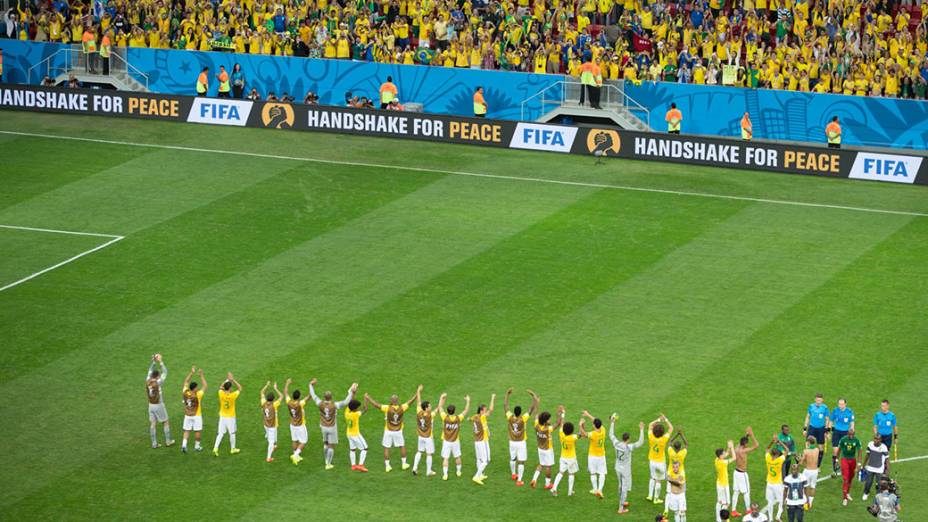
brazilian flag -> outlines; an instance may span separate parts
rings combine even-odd
[[[433,58],[435,54],[435,52],[429,49],[423,48],[419,48],[417,51],[415,56],[417,61],[422,64],[429,64]]]

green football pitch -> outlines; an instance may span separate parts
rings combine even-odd
[[[764,445],[783,422],[800,431],[806,407],[818,391],[830,406],[846,396],[866,442],[880,399],[890,398],[900,426],[899,459],[928,455],[924,394],[928,380],[928,194],[926,188],[619,160],[596,163],[594,158],[345,136],[0,111],[0,226],[0,244],[0,436],[0,520],[248,519],[605,519],[614,517],[616,497],[611,449],[605,501],[591,496],[583,441],[575,497],[522,488],[510,482],[502,403],[490,420],[493,458],[484,488],[470,482],[475,456],[469,433],[463,434],[464,477],[442,481],[395,470],[386,475],[379,447],[383,418],[371,412],[361,420],[370,448],[367,475],[349,471],[346,438],[335,452],[336,470],[325,471],[315,414],[308,410],[310,441],[301,466],[288,462],[289,433],[282,425],[277,462],[266,463],[258,392],[265,382],[293,378],[304,390],[311,377],[340,396],[352,382],[382,402],[394,392],[406,399],[420,382],[433,403],[443,391],[460,408],[467,393],[480,403],[515,386],[515,402],[528,407],[527,387],[539,392],[544,410],[563,404],[575,424],[583,408],[604,419],[617,411],[622,432],[664,413],[690,438],[687,493],[690,521],[714,521],[714,451],[752,425]],[[204,403],[205,445],[212,447],[218,411],[215,390],[230,370],[245,387],[238,405],[239,454],[181,453],[178,447],[151,450],[143,381],[152,353],[162,353],[170,371],[164,391],[175,438],[180,439],[182,379],[192,364],[205,367],[210,389]],[[928,497],[920,493],[928,461],[913,459],[892,466],[903,492],[904,520],[928,520]],[[839,480],[822,482],[808,520],[867,521],[856,482],[851,507],[841,508]],[[657,508],[644,502],[648,478],[646,453],[635,454],[631,521],[653,520]],[[753,498],[764,501],[763,457],[759,450],[751,460]],[[415,432],[407,421],[406,444],[415,449]],[[530,440],[529,468],[538,461]]]

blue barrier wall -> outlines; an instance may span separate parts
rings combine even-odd
[[[671,102],[675,102],[684,114],[683,133],[729,136],[740,136],[740,121],[745,111],[750,111],[755,138],[798,141],[824,142],[824,128],[833,116],[837,115],[842,125],[842,138],[844,144],[928,149],[928,102],[921,101],[741,88],[699,86],[659,82],[645,82],[638,86],[626,82],[626,93],[650,110],[650,124],[654,130],[666,130],[665,114]]]
[[[196,77],[203,66],[211,69],[210,95],[215,95],[218,86],[213,76],[222,64],[230,72],[235,63],[241,64],[249,84],[246,88],[256,87],[263,97],[271,90],[280,96],[284,91],[301,101],[309,89],[318,94],[322,104],[343,105],[346,91],[351,91],[356,95],[377,98],[379,86],[389,74],[398,86],[400,101],[423,103],[427,112],[463,115],[473,115],[473,93],[476,86],[483,86],[490,117],[502,119],[519,119],[522,101],[560,80],[561,76],[450,68],[383,64],[342,60],[330,60],[209,52],[130,48],[128,52],[129,62],[149,77],[150,87],[153,92],[194,95]],[[7,81],[25,83],[27,69],[62,48],[58,45],[0,40],[8,70],[3,74]],[[34,85],[41,81],[44,72],[33,78]],[[536,99],[535,112],[541,109]]]
[[[376,98],[380,83],[390,74],[398,85],[401,100],[421,102],[430,113],[472,115],[472,93],[476,85],[483,85],[491,117],[502,119],[520,119],[522,101],[560,80],[561,76],[435,67],[392,65],[350,61],[242,55],[225,53],[143,49],[128,49],[130,62],[149,76],[151,90],[162,93],[193,94],[197,72],[206,65],[216,72],[219,65],[241,64],[251,85],[264,95],[269,91],[279,94],[288,92],[300,101],[308,90],[318,93],[322,104],[342,105],[345,91]],[[740,136],[740,119],[745,110],[751,112],[755,138],[818,142],[824,141],[823,129],[833,115],[841,117],[844,144],[928,149],[928,102],[918,101],[740,88],[699,86],[658,82],[646,82],[639,86],[626,83],[626,93],[651,111],[651,127],[657,130],[665,129],[664,114],[672,101],[684,112],[683,133],[728,136]],[[4,81],[26,83],[28,69],[60,49],[60,45],[0,40],[5,59]],[[527,106],[533,116],[540,113],[540,105],[537,98]],[[32,83],[39,83],[44,72],[32,77]],[[215,94],[216,86],[212,80],[211,94]]]

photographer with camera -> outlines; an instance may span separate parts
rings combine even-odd
[[[871,514],[877,517],[880,522],[893,522],[897,521],[897,514],[900,510],[899,499],[895,492],[895,484],[890,480],[881,480],[879,485],[880,491],[876,496],[873,503],[868,509]]]

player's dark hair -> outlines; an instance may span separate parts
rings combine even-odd
[[[189,383],[189,389],[192,391],[196,389],[198,385],[198,383],[194,381],[193,381]]]
[[[480,404],[477,409],[477,414],[482,414],[480,413],[484,412],[486,407],[485,404]]]
[[[594,427],[597,429],[601,428],[602,427],[602,423],[601,419],[597,418],[595,418],[593,422]]]
[[[448,405],[446,409],[448,414],[451,415],[452,415],[455,413],[456,409],[455,405],[451,404],[453,405]]]
[[[730,520],[731,515],[730,511],[726,509],[722,509],[721,511],[720,509],[719,515],[722,520]]]
[[[682,443],[678,440],[674,442],[673,447],[676,451],[680,451],[682,447]]]
[[[652,432],[655,437],[659,438],[663,436],[665,432],[665,428],[663,424],[659,423],[658,423],[653,426]]]
[[[890,401],[888,399],[884,399],[880,402],[883,404],[889,404]]]
[[[780,456],[781,454],[781,452],[779,448],[778,447],[774,447],[771,451],[771,456],[772,454],[775,458]]]
[[[420,406],[422,410],[428,410],[430,405],[429,401],[422,401]]]
[[[781,427],[781,433],[784,429],[788,429],[789,427],[789,425],[787,424],[782,424]]]
[[[574,432],[574,427],[572,423],[568,422],[563,424],[562,431],[563,431],[565,435],[570,435]]]
[[[544,425],[549,421],[551,416],[550,412],[544,411],[539,414],[538,419],[539,424]]]
[[[155,370],[151,372],[151,377],[153,378],[157,378],[160,376],[160,372],[157,370]]]
[[[724,453],[724,449],[720,448],[719,448],[715,450],[715,454],[717,458],[720,458]]]
[[[746,446],[747,445],[749,441],[749,437],[748,436],[744,436],[739,440],[739,444],[742,446]]]
[[[274,393],[268,393],[266,397],[266,400],[269,402],[273,402],[275,398],[275,397]]]
[[[228,391],[231,389],[232,385],[233,384],[229,381],[225,381],[222,386],[224,390]]]
[[[301,396],[301,394],[300,390],[295,390],[292,395],[293,399],[295,400],[299,400]]]
[[[807,438],[807,442],[810,444],[817,444],[817,441],[814,436],[810,436]]]
[[[360,407],[361,403],[359,400],[355,399],[351,399],[348,404],[348,407],[350,411],[355,411]]]
[[[622,436],[622,440],[626,442],[629,440],[630,440],[631,435],[627,432],[623,432]]]
[[[513,414],[518,417],[519,415],[520,417],[522,413],[522,409],[521,406],[517,406],[519,405],[515,406],[513,410]]]

